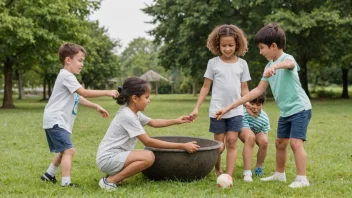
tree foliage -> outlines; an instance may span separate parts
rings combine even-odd
[[[37,64],[51,62],[54,56],[57,52],[58,46],[64,41],[74,41],[77,43],[83,43],[87,40],[88,24],[86,18],[90,12],[98,7],[101,2],[97,1],[82,0],[78,1],[62,0],[58,1],[44,0],[37,1],[17,0],[0,0],[0,61],[4,68],[5,86],[5,90],[2,108],[9,108],[14,107],[12,96],[12,80],[11,75],[15,66],[20,65],[27,67]]]
[[[276,0],[269,1],[257,0],[242,1],[240,0],[203,0],[195,1],[179,0],[175,1],[171,0],[155,0],[152,4],[147,6],[143,11],[154,18],[151,22],[158,26],[149,33],[155,36],[157,43],[164,44],[161,48],[159,57],[162,65],[166,68],[173,66],[184,69],[191,76],[199,80],[204,73],[207,61],[212,56],[205,46],[208,35],[216,25],[225,24],[234,24],[242,28],[247,35],[249,42],[249,50],[245,57],[249,65],[251,74],[256,85],[261,76],[266,61],[259,54],[253,41],[254,36],[259,29],[268,23],[275,22],[279,23],[286,32],[287,36],[287,47],[286,51],[294,56],[298,62],[301,68],[300,77],[302,86],[309,95],[307,74],[309,62],[317,59],[321,65],[326,66],[325,62],[331,62],[331,60],[341,59],[347,53],[332,53],[331,51],[338,50],[339,47],[344,46],[342,37],[337,34],[342,28],[346,33],[346,35],[351,35],[351,2],[346,0],[337,2],[330,0],[292,0],[288,1]],[[332,40],[340,44],[339,46],[329,45]]]

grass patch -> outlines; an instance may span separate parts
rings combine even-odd
[[[39,102],[39,98],[29,98],[15,101],[16,109],[0,109],[0,142],[1,158],[0,191],[1,197],[348,197],[352,196],[352,185],[351,168],[352,156],[350,139],[352,131],[351,127],[352,113],[352,100],[313,100],[313,116],[308,131],[305,147],[308,157],[308,164],[307,171],[311,186],[303,189],[291,189],[287,186],[295,179],[295,167],[291,149],[288,149],[289,153],[287,164],[287,183],[273,182],[266,183],[260,182],[258,177],[254,177],[254,183],[245,183],[242,178],[243,162],[241,155],[243,144],[238,142],[238,155],[234,176],[234,186],[230,189],[217,189],[214,169],[206,178],[198,181],[188,182],[163,181],[159,182],[152,181],[140,174],[127,179],[117,192],[107,193],[101,190],[98,185],[99,179],[104,176],[95,165],[95,158],[98,146],[104,135],[119,106],[110,98],[92,99],[108,110],[111,116],[107,119],[103,119],[92,109],[80,107],[73,131],[72,140],[76,150],[76,154],[73,161],[72,176],[73,182],[81,184],[81,188],[63,188],[58,184],[45,183],[40,180],[40,176],[47,168],[53,156],[48,150],[45,134],[42,128],[42,120],[43,112],[46,102]],[[152,95],[150,104],[144,114],[152,118],[175,118],[183,114],[190,114],[198,98],[190,95]],[[149,127],[145,128],[150,136],[169,135],[194,136],[212,139],[212,134],[208,133],[209,123],[208,113],[209,97],[200,108],[198,120],[192,123],[156,129]],[[269,116],[272,129],[269,133],[269,149],[265,164],[264,176],[269,176],[275,169],[275,139],[279,112],[273,100],[269,100],[263,107]],[[136,149],[143,149],[143,145],[139,141]],[[57,171],[57,177],[61,183],[61,171]],[[223,154],[222,166],[225,170],[225,155]],[[251,165],[255,166],[255,158]]]

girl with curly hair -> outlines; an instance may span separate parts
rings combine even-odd
[[[235,167],[237,154],[237,146],[236,146],[238,137],[246,139],[246,135],[241,132],[242,128],[243,106],[239,106],[225,114],[221,120],[214,119],[214,116],[217,110],[227,106],[240,98],[244,95],[249,92],[247,84],[247,81],[251,80],[247,62],[238,56],[244,56],[248,49],[246,36],[240,28],[234,25],[225,25],[227,24],[215,27],[208,37],[207,43],[207,47],[216,57],[209,60],[206,71],[204,75],[204,83],[201,89],[198,100],[194,109],[190,115],[192,120],[197,119],[199,108],[208,94],[212,83],[212,95],[209,109],[210,125],[209,131],[214,134],[214,139],[225,143],[219,152],[222,153],[226,147],[227,151],[226,162],[226,173],[232,176]],[[221,154],[215,166],[216,175],[222,174],[221,165]],[[247,173],[251,175],[250,167]]]

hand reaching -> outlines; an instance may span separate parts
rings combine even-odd
[[[176,119],[178,124],[189,123],[192,121],[190,117],[191,116],[181,116]]]
[[[193,142],[184,143],[185,148],[183,149],[185,150],[189,153],[193,153],[197,151],[200,146],[196,144],[198,143],[195,141],[191,141]]]
[[[268,78],[276,74],[276,69],[274,64],[273,66],[271,66],[266,69],[265,70],[263,76],[266,78]]]
[[[196,120],[196,119],[198,115],[198,110],[197,109],[193,110],[193,112],[188,116],[190,116],[190,120],[192,121]]]
[[[120,95],[118,91],[116,90],[108,90],[107,92],[107,96],[111,96],[115,98],[116,98]]]
[[[224,108],[223,108],[219,110],[218,110],[214,116],[214,118],[218,119],[216,120],[221,120],[221,119],[225,113],[226,114],[229,110],[230,112],[230,108],[228,107]]]
[[[109,117],[109,115],[107,111],[99,105],[97,105],[96,110],[100,113],[103,118],[105,118]]]

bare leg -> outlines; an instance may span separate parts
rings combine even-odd
[[[61,163],[62,157],[63,156],[62,153],[57,153],[59,154],[56,154],[52,161],[52,163],[55,167],[59,167]]]
[[[237,146],[238,132],[234,132],[230,131],[226,133],[226,143],[227,155],[226,160],[227,158],[226,166],[226,170],[227,174],[232,175],[234,171],[236,163],[237,151]]]
[[[277,138],[276,141],[276,172],[280,172],[281,173],[285,172],[285,168],[287,157],[287,147],[289,140],[288,138]]]
[[[294,138],[291,138],[290,141],[290,145],[293,151],[294,157],[295,158],[296,170],[297,175],[303,176],[306,175],[306,153],[304,149],[303,140]]]
[[[244,170],[251,170],[251,165],[253,154],[253,150],[255,143],[255,135],[250,128],[242,128],[242,132],[239,133],[239,137],[244,144],[243,152]]]
[[[256,168],[262,166],[266,157],[267,153],[268,145],[268,133],[264,134],[265,133],[257,133],[256,136],[256,142],[259,147],[257,154],[257,157]]]
[[[224,141],[225,137],[225,133],[221,133],[223,134],[214,134],[214,139],[216,140],[224,143],[219,149],[220,154],[215,165],[215,167],[216,175],[218,176],[224,172],[221,169],[221,155],[223,152],[225,148],[225,144]]]
[[[134,151],[131,151],[127,158],[123,168],[120,172],[114,175],[108,177],[107,180],[108,183],[117,183],[123,180],[124,179],[134,175],[148,168],[154,163],[155,159],[153,152],[146,150],[138,150]]]
[[[70,177],[71,170],[72,166],[72,159],[75,153],[75,151],[73,147],[62,152],[61,162],[62,166],[62,177]]]

